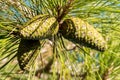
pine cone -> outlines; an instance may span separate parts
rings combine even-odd
[[[17,58],[19,65],[22,70],[28,70],[29,68],[30,63],[32,63],[33,63],[37,55],[38,53],[39,55],[39,50],[40,44],[39,40],[31,40],[21,39],[20,44],[18,49]],[[32,65],[34,64],[30,64]]]
[[[20,31],[21,38],[26,39],[38,40],[41,39],[49,38],[56,34],[58,31],[58,24],[55,18],[53,17],[49,17],[46,15],[44,16],[37,16],[27,23],[27,25],[21,30]]]
[[[93,49],[95,49],[101,51],[102,51],[106,50],[107,46],[106,42],[102,36],[94,27],[90,25],[86,22],[85,22],[79,18],[71,17],[73,18],[67,19],[61,24],[61,25],[59,29],[59,31],[63,36],[65,38],[75,43],[77,43],[81,45],[89,47]]]

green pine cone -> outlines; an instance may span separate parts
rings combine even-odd
[[[17,57],[18,62],[21,69],[24,70],[28,70],[31,64],[32,66],[33,64],[31,63],[33,63],[36,57],[39,53],[39,50],[40,44],[39,40],[31,40],[21,39],[18,50]]]
[[[102,36],[94,27],[90,25],[86,22],[85,22],[79,18],[71,17],[73,18],[67,19],[62,23],[62,24],[59,29],[59,31],[63,36],[65,38],[71,41],[79,44],[85,46],[89,47],[93,49],[100,50],[98,51],[102,51],[106,50],[107,46],[107,44],[103,37]]]
[[[21,30],[20,31],[21,38],[26,39],[38,40],[41,39],[49,38],[56,34],[58,31],[58,24],[55,18],[53,17],[49,17],[46,15],[44,16],[37,16],[27,23],[25,27]]]

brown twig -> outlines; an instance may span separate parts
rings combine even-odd
[[[58,13],[57,21],[58,21],[60,25],[61,23],[61,21],[63,18],[69,11],[71,7],[74,0],[68,0],[67,4],[63,7],[58,6],[58,8],[56,9],[58,9],[57,13]],[[61,14],[61,12],[62,12],[62,13]]]
[[[107,80],[112,71],[113,67],[112,65],[111,67],[107,68],[102,76],[102,80]]]
[[[53,63],[53,58],[52,58],[47,65],[43,68],[39,70],[37,70],[35,75],[40,78],[41,74],[41,73],[46,72],[44,73],[49,73],[50,70]]]

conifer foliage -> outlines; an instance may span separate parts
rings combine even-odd
[[[31,76],[35,75],[39,76],[43,73],[47,73],[50,78],[52,74],[51,80],[71,80],[69,79],[78,80],[106,80],[109,78],[113,78],[114,75],[120,72],[116,71],[116,70],[120,69],[120,65],[119,60],[120,55],[114,53],[119,53],[119,49],[116,48],[116,46],[120,46],[119,36],[116,35],[119,34],[119,23],[120,19],[118,17],[120,12],[119,8],[120,4],[120,1],[114,0],[0,0],[0,57],[0,70],[14,70],[12,69],[8,69],[9,63],[16,63],[17,67],[15,66],[18,70],[22,70],[25,73],[29,72]],[[47,48],[49,44],[51,51],[42,50],[46,47]],[[112,76],[112,70],[115,71]],[[50,55],[49,52],[53,52]],[[29,80],[32,78],[29,76]],[[25,76],[27,75],[22,74]]]
[[[36,3],[40,1],[34,0],[36,1],[34,1],[17,1],[6,0],[8,1],[4,1],[0,2],[3,3],[4,7],[1,8],[3,13],[6,13],[7,16],[6,19],[4,14],[5,23],[7,19],[8,20],[12,23],[14,24],[10,25],[12,28],[10,29],[14,31],[10,31],[9,29],[10,34],[9,37],[13,36],[20,40],[19,46],[16,54],[18,59],[17,58],[20,67],[23,71],[24,70],[26,66],[35,54],[39,54],[38,49],[38,48],[40,45],[39,41],[43,40],[44,39],[51,39],[60,34],[62,34],[62,36],[71,41],[79,44],[79,45],[83,45],[94,49],[102,51],[106,50],[106,47],[107,45],[104,39],[101,34],[97,32],[93,26],[76,17],[74,18],[66,19],[66,20],[64,19],[74,6],[74,0],[67,0],[60,5],[61,4],[56,2],[58,1],[53,2],[49,0],[47,1],[41,1],[40,4]],[[38,9],[37,9],[37,5],[39,5],[38,7]],[[2,25],[5,27],[6,27],[6,25]],[[53,42],[53,44],[55,40],[56,41],[55,39]],[[6,11],[4,10],[5,8],[6,10]],[[27,3],[29,2],[30,4]],[[54,5],[49,5],[52,4]],[[36,8],[37,10],[35,10]],[[27,14],[28,12],[28,16]],[[48,2],[50,3],[47,3]],[[32,4],[34,5],[31,5]]]

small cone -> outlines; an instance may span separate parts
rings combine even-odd
[[[106,50],[107,46],[106,42],[100,33],[92,26],[85,22],[79,18],[69,18],[71,19],[66,19],[62,24],[60,27],[59,31],[63,36],[65,38],[71,41],[79,44],[85,46],[89,47],[93,49],[100,50],[98,51],[102,51]]]
[[[35,57],[38,53],[39,55],[39,50],[40,44],[39,40],[29,40],[21,39],[21,41],[18,49],[17,58],[19,65],[22,70],[26,70],[29,69],[29,64],[28,66],[29,63],[33,63],[36,57]],[[34,64],[30,64],[32,65]]]
[[[37,40],[42,39],[49,38],[56,34],[58,31],[58,24],[55,18],[53,17],[43,16],[39,16],[32,19],[32,20],[28,22],[26,26],[21,30],[20,31],[21,38],[28,39]]]

